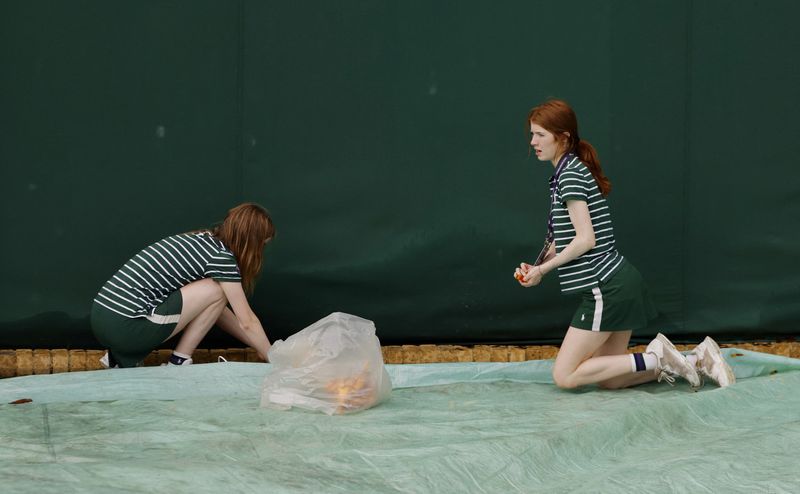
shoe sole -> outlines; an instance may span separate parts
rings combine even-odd
[[[736,382],[736,378],[732,369],[723,356],[720,348],[716,341],[710,337],[705,337],[704,343],[713,350],[713,351],[719,358],[719,360],[713,359],[720,364],[728,380],[729,381],[725,384],[718,382],[720,387],[726,387]]]

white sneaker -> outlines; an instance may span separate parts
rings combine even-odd
[[[726,387],[736,382],[735,374],[730,366],[725,360],[717,343],[710,337],[706,337],[702,342],[695,347],[692,351],[697,357],[697,369],[699,373],[713,380],[721,387]]]
[[[699,387],[701,384],[700,378],[695,367],[691,365],[684,355],[680,353],[668,339],[663,334],[658,333],[655,339],[650,342],[645,351],[656,356],[657,360],[657,367],[660,372],[658,378],[659,383],[664,377],[671,385],[674,381],[674,376],[679,376],[684,378],[690,383],[692,387]]]
[[[119,368],[119,365],[115,363],[115,365],[111,366],[110,361],[110,356],[108,350],[99,360],[101,364],[105,369],[114,368]]]

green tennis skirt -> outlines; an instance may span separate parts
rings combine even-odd
[[[92,330],[98,341],[104,345],[112,354],[121,367],[137,367],[151,351],[157,348],[171,335],[179,320],[183,303],[181,290],[177,290],[156,308],[152,316],[129,318],[113,312],[96,303],[93,304],[90,318]]]
[[[571,321],[571,326],[580,329],[596,331],[624,331],[641,329],[647,327],[648,323],[657,316],[657,311],[642,276],[633,264],[624,259],[623,265],[612,277],[591,290],[581,291],[581,301]]]

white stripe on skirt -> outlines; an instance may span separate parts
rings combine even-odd
[[[152,314],[154,315],[145,316],[147,320],[156,324],[162,325],[165,324],[178,323],[180,318],[180,314],[168,315]]]
[[[593,321],[592,326],[592,331],[600,331],[600,327],[602,318],[603,306],[603,300],[601,292],[598,286],[591,289],[595,299],[595,309]]]

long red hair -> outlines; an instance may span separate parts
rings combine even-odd
[[[266,241],[272,239],[275,235],[275,228],[269,212],[260,205],[253,203],[243,203],[229,210],[227,215],[223,222],[212,229],[211,233],[230,249],[237,261],[242,278],[242,286],[248,294],[252,293],[257,278],[262,268],[264,246]]]
[[[528,124],[533,123],[542,127],[554,135],[565,153],[570,152],[575,153],[588,168],[592,174],[603,196],[608,196],[611,190],[611,182],[603,172],[595,148],[587,141],[581,140],[578,133],[577,118],[574,111],[565,101],[557,99],[551,99],[531,109],[528,115]]]

